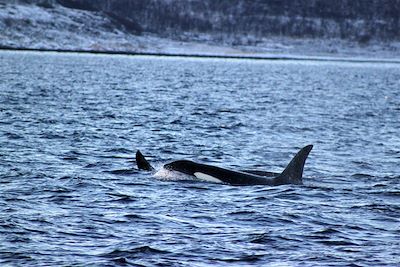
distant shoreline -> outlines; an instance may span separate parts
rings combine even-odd
[[[50,8],[36,3],[44,1],[30,0],[28,1],[12,1],[8,4],[2,4],[0,10],[0,50],[71,53],[83,53],[109,55],[145,56],[224,59],[251,60],[328,62],[375,63],[400,64],[400,40],[384,41],[379,39],[361,40],[356,38],[344,39],[338,37],[326,38],[300,38],[283,35],[268,35],[261,38],[251,34],[239,35],[232,35],[226,31],[218,34],[180,31],[164,35],[156,32],[143,30],[140,34],[134,33],[126,29],[126,25],[103,13],[65,7],[61,5],[54,5]],[[26,2],[31,4],[22,4]]]
[[[292,55],[290,54],[286,55],[260,54],[251,56],[231,54],[233,55],[217,54],[184,53],[149,52],[140,52],[117,50],[118,51],[108,50],[91,50],[69,49],[58,49],[36,48],[17,48],[9,46],[0,46],[0,51],[16,51],[39,52],[46,52],[88,54],[111,55],[147,56],[170,57],[201,58],[226,59],[262,60],[279,61],[310,61],[333,62],[365,63],[385,63],[400,64],[400,59],[373,58],[353,57],[343,57],[321,56],[312,56]]]

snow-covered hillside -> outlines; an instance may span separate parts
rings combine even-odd
[[[371,40],[367,43],[363,43],[335,38],[293,38],[285,36],[259,37],[252,35],[236,35],[222,34],[218,35],[205,33],[179,32],[174,36],[145,31],[132,31],[126,21],[102,11],[98,11],[68,8],[54,2],[48,5],[39,2],[35,3],[25,4],[18,1],[8,1],[0,0],[0,47],[9,48],[56,49],[69,50],[108,51],[120,51],[146,53],[187,54],[206,55],[251,56],[264,57],[280,55],[297,56],[316,56],[386,58],[400,59],[400,42],[394,41],[384,43],[378,40]]]

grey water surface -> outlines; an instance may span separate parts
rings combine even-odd
[[[237,60],[17,52],[2,51],[0,55],[0,266],[400,266],[400,64],[300,61]],[[139,148],[156,167],[169,161],[183,158],[234,169],[256,169],[280,172],[299,149],[308,144],[315,144],[304,168],[304,185],[264,186],[234,186],[193,181],[164,180],[136,169],[134,155]]]

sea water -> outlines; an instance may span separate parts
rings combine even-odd
[[[323,266],[400,266],[400,65],[375,62],[367,63],[300,60],[242,60],[18,52],[2,51],[0,57],[0,266]],[[314,145],[304,169],[304,185],[264,186],[237,186],[158,177],[136,169],[134,155],[138,149],[159,169],[166,161],[186,159],[233,169],[255,169],[281,172],[300,147]]]

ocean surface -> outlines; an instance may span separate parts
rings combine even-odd
[[[400,266],[400,65],[384,63],[320,62],[309,60],[256,60],[214,59],[20,52],[2,51],[0,55],[0,266]],[[309,144],[314,145],[304,169],[304,185],[262,186],[234,186],[189,180],[180,181],[170,175],[164,177],[137,170],[134,153],[139,149],[158,168],[170,161],[183,158],[233,169],[253,169],[280,172],[300,148]]]

